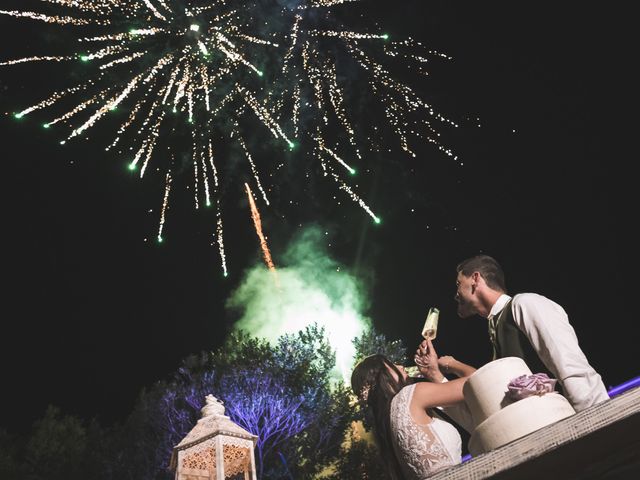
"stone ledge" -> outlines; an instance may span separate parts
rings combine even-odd
[[[429,480],[476,480],[488,478],[501,479],[539,479],[552,473],[554,478],[607,479],[640,478],[640,396],[640,386],[539,430],[492,451],[478,456],[466,462],[436,474]]]

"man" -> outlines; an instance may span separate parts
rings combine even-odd
[[[547,372],[559,381],[564,395],[578,412],[609,398],[600,376],[591,366],[578,344],[578,340],[563,308],[546,297],[532,293],[519,294],[512,297],[507,295],[503,270],[495,259],[486,255],[478,255],[463,261],[457,267],[457,288],[455,299],[458,304],[458,314],[462,319],[477,315],[488,319],[489,335],[494,351],[494,359],[514,356],[522,358],[534,373]]]

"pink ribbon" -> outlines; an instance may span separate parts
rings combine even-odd
[[[511,400],[516,401],[535,395],[540,396],[554,391],[557,380],[549,378],[545,373],[537,373],[530,375],[522,375],[512,380],[508,385],[508,396]]]

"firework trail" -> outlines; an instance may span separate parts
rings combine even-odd
[[[292,154],[277,155],[284,160],[274,164],[261,160],[255,144],[270,144],[317,164],[317,171],[330,180],[378,224],[380,220],[347,180],[367,167],[364,148],[379,143],[383,130],[392,133],[393,145],[414,157],[413,144],[426,141],[457,161],[457,157],[439,141],[436,125],[454,126],[408,86],[395,79],[385,61],[424,75],[427,61],[448,56],[427,50],[411,38],[392,42],[386,33],[356,31],[342,25],[336,10],[367,4],[364,0],[25,0],[4,2],[0,14],[24,21],[40,22],[76,39],[65,46],[68,51],[0,60],[0,66],[18,68],[25,64],[65,63],[81,81],[13,114],[18,119],[47,109],[56,112],[43,124],[44,128],[63,127],[62,144],[85,137],[99,125],[116,129],[115,139],[105,148],[127,158],[128,168],[143,177],[153,175],[165,185],[157,238],[160,242],[166,226],[170,187],[175,189],[177,173],[191,169],[195,209],[210,207],[216,210],[216,240],[225,276],[227,272],[221,212],[223,197],[222,179],[227,186],[235,176],[251,178],[266,205],[270,203],[267,194],[281,179],[278,174]],[[363,121],[352,106],[377,99],[378,109]],[[190,149],[190,164],[176,169],[174,153]],[[126,112],[125,119],[119,119],[119,111]]]
[[[245,182],[245,187],[251,210],[251,214],[256,232],[260,241],[260,245],[263,253],[263,257],[266,265],[270,271],[275,272],[275,266],[272,260],[266,239],[263,233],[260,215],[254,200],[253,194],[249,185]]]

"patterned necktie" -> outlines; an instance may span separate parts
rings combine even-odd
[[[488,318],[488,328],[489,338],[491,342],[493,349],[493,360],[496,360],[498,357],[497,334],[496,329],[497,331],[497,325],[498,319],[501,313],[502,312],[498,312],[498,313]]]

